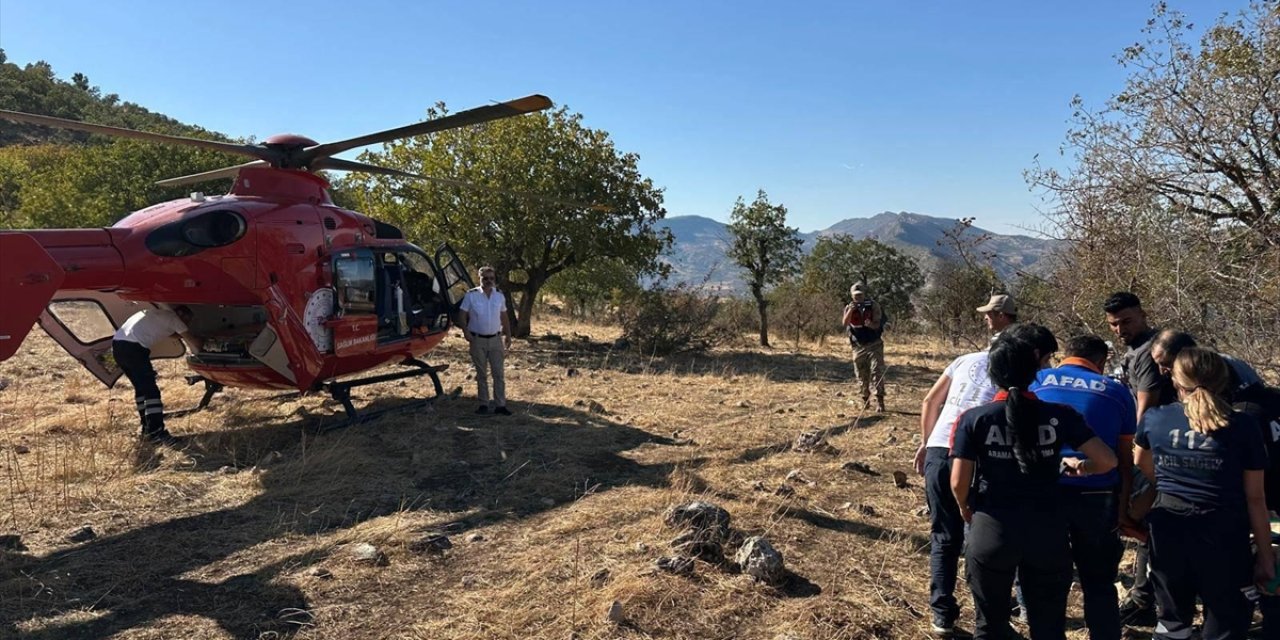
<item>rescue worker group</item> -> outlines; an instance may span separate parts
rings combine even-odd
[[[1261,611],[1261,637],[1280,640],[1280,602],[1270,519],[1280,506],[1280,389],[1267,386],[1249,364],[1200,345],[1188,332],[1150,327],[1139,298],[1129,291],[1112,294],[1099,311],[1127,352],[1114,354],[1110,344],[1092,333],[1060,340],[1045,326],[1019,322],[1013,298],[999,294],[979,309],[993,335],[989,348],[955,358],[928,391],[921,408],[921,443],[913,463],[923,477],[930,518],[930,585],[931,631],[938,636],[961,636],[961,608],[956,596],[960,556],[974,603],[974,638],[1016,638],[1015,621],[1033,640],[1065,638],[1068,596],[1074,575],[1083,595],[1084,623],[1091,640],[1117,640],[1131,631],[1171,640],[1248,638],[1257,608]],[[855,287],[845,318],[857,358],[874,359],[884,346],[862,341],[852,328],[881,327],[865,303],[866,292]],[[1121,602],[1116,584],[1125,547],[1122,537],[1135,541],[1137,551],[1129,592]],[[869,367],[855,367],[869,409]]]

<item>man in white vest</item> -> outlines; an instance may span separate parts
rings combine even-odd
[[[469,290],[464,297],[460,310],[459,324],[470,347],[470,353],[475,369],[480,406],[476,410],[476,414],[512,415],[506,406],[504,371],[505,350],[511,346],[511,336],[505,295],[495,288],[496,272],[490,265],[479,268],[480,286]],[[493,379],[493,394],[491,399],[488,378],[491,372]]]
[[[146,309],[131,316],[114,334],[112,345],[114,359],[133,385],[135,392],[135,399],[142,426],[142,437],[158,443],[173,444],[177,440],[165,429],[163,405],[160,391],[156,381],[157,375],[151,363],[151,348],[157,343],[176,334],[184,341],[193,353],[200,351],[202,342],[189,332],[188,325],[192,317],[192,310],[183,304],[171,310],[160,308]]]

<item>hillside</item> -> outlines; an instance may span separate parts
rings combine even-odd
[[[956,258],[955,250],[945,234],[956,228],[956,220],[905,212],[884,212],[868,218],[848,218],[821,230],[802,234],[806,248],[811,247],[818,237],[837,234],[846,234],[858,238],[872,238],[901,249],[916,257],[926,269],[936,260]],[[663,222],[673,233],[675,241],[669,258],[676,282],[701,283],[704,279],[723,288],[739,291],[744,290],[737,270],[724,255],[731,241],[726,224],[700,216],[675,216]],[[987,236],[987,240],[978,245],[978,252],[998,256],[991,263],[1002,278],[1010,279],[1020,270],[1035,272],[1042,260],[1052,252],[1055,241],[1033,238],[1028,236],[996,234],[977,227],[970,227],[964,231],[963,238],[972,239]]]
[[[134,129],[217,140],[227,140],[226,136],[185,124],[162,114],[152,112],[135,103],[121,100],[119,95],[112,93],[104,94],[100,88],[90,84],[89,78],[79,73],[72,74],[70,81],[59,79],[50,65],[44,62],[31,63],[21,67],[7,60],[4,51],[0,48],[0,109],[11,110]],[[110,139],[85,133],[10,122],[0,120],[0,147],[12,145],[107,143]]]

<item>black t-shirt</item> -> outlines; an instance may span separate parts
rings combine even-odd
[[[1161,374],[1158,366],[1151,357],[1151,349],[1154,338],[1158,332],[1154,328],[1136,338],[1137,346],[1131,346],[1123,359],[1123,368],[1126,385],[1134,392],[1157,392],[1157,406],[1163,406],[1177,401],[1176,393],[1170,380]]]
[[[1280,388],[1268,387],[1261,384],[1249,387],[1245,398],[1237,398],[1237,402],[1233,405],[1234,409],[1253,417],[1261,428],[1262,438],[1266,446],[1268,461],[1265,477],[1265,489],[1267,504],[1270,509],[1280,511]]]
[[[1026,398],[1030,402],[1034,402],[1039,412],[1037,449],[1040,455],[1027,475],[1022,473],[1014,454],[1013,443],[1005,414],[1005,394],[1002,390],[996,397],[995,401],[969,410],[960,417],[953,432],[952,457],[975,461],[975,491],[972,499],[973,507],[1057,508],[1056,496],[1060,495],[1061,451],[1064,445],[1077,449],[1095,435],[1078,412],[1069,406]]]
[[[1202,434],[1192,430],[1181,402],[1148,410],[1142,417],[1135,442],[1143,448],[1152,451],[1155,465],[1157,491],[1185,500],[1203,509],[1216,508],[1243,514],[1245,507],[1243,475],[1244,470],[1264,470],[1267,465],[1267,456],[1261,430],[1252,416],[1232,411],[1228,425],[1209,434]]]

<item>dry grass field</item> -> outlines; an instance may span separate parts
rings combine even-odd
[[[282,400],[263,392],[232,390],[217,397],[208,411],[170,421],[184,448],[141,446],[128,382],[107,391],[37,331],[14,359],[0,364],[0,534],[9,534],[0,553],[0,636],[39,638],[765,638],[916,638],[928,636],[926,519],[922,486],[911,469],[921,396],[953,354],[936,346],[889,339],[888,413],[864,413],[855,397],[847,343],[724,350],[657,360],[611,349],[616,329],[544,321],[530,341],[517,341],[507,364],[511,417],[478,416],[463,341],[453,336],[429,360],[453,365],[443,377],[447,389],[463,386],[463,395],[429,409],[322,434],[313,429],[337,408],[324,397]],[[697,561],[691,576],[656,570],[678,532],[663,524],[667,508],[698,498],[728,509],[735,531],[767,537],[784,556],[792,576],[780,586],[766,586],[728,566]],[[178,361],[157,362],[169,409],[193,405],[201,389],[184,385]],[[425,391],[417,381],[363,388],[363,403],[386,407]],[[797,434],[822,429],[833,448],[816,453],[791,450]],[[377,547],[376,561],[357,560],[355,549],[364,542]],[[1070,614],[1071,638],[1085,638],[1077,608]],[[87,524],[97,537],[73,543],[72,534]],[[435,534],[447,535],[451,549],[432,549]],[[866,463],[874,474],[843,468],[851,460]],[[895,486],[893,471],[909,472],[907,487]],[[611,622],[605,613],[620,602],[621,615]],[[971,625],[972,608],[964,594],[965,625]]]

